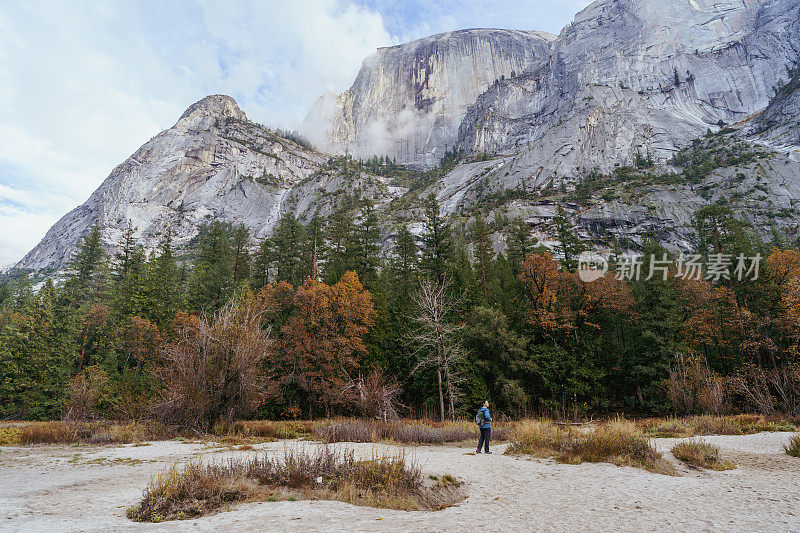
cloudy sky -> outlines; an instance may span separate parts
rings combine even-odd
[[[18,261],[62,215],[84,201],[112,170],[152,136],[173,124],[187,106],[208,94],[222,93],[232,95],[251,119],[273,127],[296,128],[317,96],[327,90],[342,92],[350,85],[363,59],[377,48],[459,28],[490,27],[545,30],[557,34],[589,0],[296,0],[226,1],[136,0],[115,2],[99,0],[42,2],[27,0],[20,2],[0,2],[0,267]]]

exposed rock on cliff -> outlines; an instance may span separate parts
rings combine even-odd
[[[473,152],[520,153],[520,165],[531,169],[534,174],[574,176],[578,168],[598,168],[607,173],[617,164],[631,164],[638,152],[664,162],[677,150],[720,123],[733,123],[744,120],[768,106],[775,83],[800,56],[800,4],[796,0],[744,1],[695,0],[666,2],[659,0],[603,0],[585,8],[554,42],[551,61],[519,79],[505,80],[479,97],[467,113],[460,130],[460,147]]]
[[[787,82],[777,87],[776,95],[765,110],[755,121],[751,130],[755,133],[758,139],[784,147],[795,147],[790,152],[794,154],[795,159],[800,160],[800,63],[795,68],[790,70],[788,74],[789,78]]]
[[[468,106],[496,80],[512,77],[535,68],[548,60],[550,45],[555,37],[547,33],[506,30],[478,29],[456,31],[425,38],[402,45],[379,49],[375,55],[366,59],[351,88],[340,95],[326,94],[319,100],[304,122],[303,131],[319,148],[334,153],[348,153],[361,157],[388,155],[403,163],[412,163],[430,166],[438,162],[445,150],[455,144],[459,126]]]

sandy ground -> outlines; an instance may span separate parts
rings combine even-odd
[[[436,512],[408,512],[359,507],[338,502],[308,501],[236,504],[231,510],[198,519],[157,524],[136,524],[125,518],[125,509],[136,503],[152,474],[171,464],[198,457],[209,461],[255,453],[283,453],[285,446],[316,446],[292,441],[269,443],[257,446],[256,451],[234,451],[226,447],[199,443],[155,442],[142,446],[61,446],[3,447],[0,451],[0,531],[230,531],[479,531],[654,530],[729,531],[800,531],[800,459],[788,457],[781,450],[790,433],[762,433],[757,435],[705,437],[739,465],[736,470],[717,473],[680,466],[681,477],[662,476],[634,468],[600,464],[562,465],[552,461],[502,455],[504,446],[496,446],[492,455],[473,455],[471,446],[403,447],[406,457],[416,461],[426,474],[452,474],[463,480],[467,499],[454,507]],[[400,447],[369,444],[338,444],[369,456],[375,451],[396,453]],[[657,439],[655,444],[665,454],[678,439]]]

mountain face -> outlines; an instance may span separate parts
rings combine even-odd
[[[201,225],[217,219],[246,225],[255,239],[262,239],[270,232],[281,215],[288,211],[297,212],[300,217],[327,214],[331,201],[327,196],[339,190],[361,189],[367,195],[380,199],[388,195],[386,186],[373,176],[351,175],[346,181],[326,168],[327,156],[300,146],[247,119],[234,100],[228,96],[216,95],[207,97],[189,107],[173,127],[157,135],[116,168],[86,202],[63,217],[49,230],[43,240],[17,264],[17,268],[36,270],[59,269],[65,264],[82,236],[96,223],[102,227],[105,247],[113,252],[121,241],[122,232],[131,227],[134,231],[134,237],[148,249],[154,249],[163,233],[169,230],[177,245],[184,244],[196,236]]]
[[[800,149],[797,148],[800,143],[800,64],[789,72],[789,78],[785,85],[781,85],[778,89],[775,97],[768,107],[757,118],[752,126],[751,131],[758,137],[772,144],[795,147],[794,152],[796,159],[800,160]]]
[[[256,241],[270,234],[280,216],[292,212],[302,219],[330,213],[342,195],[356,194],[376,200],[386,236],[401,222],[417,230],[422,217],[417,200],[434,193],[444,213],[460,231],[479,215],[490,221],[523,217],[545,245],[553,245],[552,222],[558,206],[565,208],[577,234],[600,250],[618,247],[634,250],[649,238],[675,251],[693,248],[693,214],[711,203],[726,205],[768,241],[776,232],[796,237],[800,218],[800,100],[796,65],[800,64],[800,0],[599,0],[581,12],[557,37],[545,33],[503,30],[462,30],[383,49],[365,61],[351,88],[340,95],[324,95],[304,121],[304,132],[321,151],[303,147],[248,119],[229,96],[210,96],[191,106],[173,127],[157,135],[113,171],[87,202],[63,217],[16,267],[34,270],[60,269],[93,223],[101,225],[107,247],[113,251],[128,226],[149,250],[168,229],[178,245],[191,241],[202,223],[217,219],[247,225]],[[434,168],[446,150],[457,148],[467,155],[452,170],[424,174],[407,169],[402,178],[371,175],[367,166],[332,156],[344,154],[367,158],[388,155],[412,169]],[[503,228],[495,228],[496,248],[503,249]]]
[[[712,126],[743,121],[768,106],[776,82],[800,56],[800,4],[795,0],[756,1],[726,0],[663,1],[659,0],[608,0],[594,3],[578,15],[554,42],[550,61],[538,69],[511,80],[505,80],[480,96],[469,110],[461,126],[458,146],[472,152],[518,154],[524,168],[533,168],[541,181],[556,175],[574,176],[581,167],[610,172],[616,164],[631,164],[638,152],[661,162]]]
[[[303,132],[315,145],[328,152],[342,154],[346,152],[358,157],[370,157],[377,154],[391,156],[401,163],[433,166],[456,141],[460,125],[468,106],[494,82],[535,68],[548,60],[550,46],[555,36],[543,32],[479,29],[456,31],[378,50],[377,54],[365,60],[351,88],[340,95],[326,94],[317,103],[303,123]]]

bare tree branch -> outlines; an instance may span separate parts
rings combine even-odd
[[[458,386],[462,381],[457,365],[465,356],[457,334],[462,327],[450,323],[449,316],[459,302],[448,297],[448,287],[446,281],[435,281],[424,278],[414,299],[420,314],[415,318],[420,328],[410,337],[419,347],[420,357],[412,373],[426,367],[434,367],[437,373],[440,415],[443,421],[445,417],[445,393],[448,401],[447,414],[451,419],[455,419],[455,409],[458,399]]]

